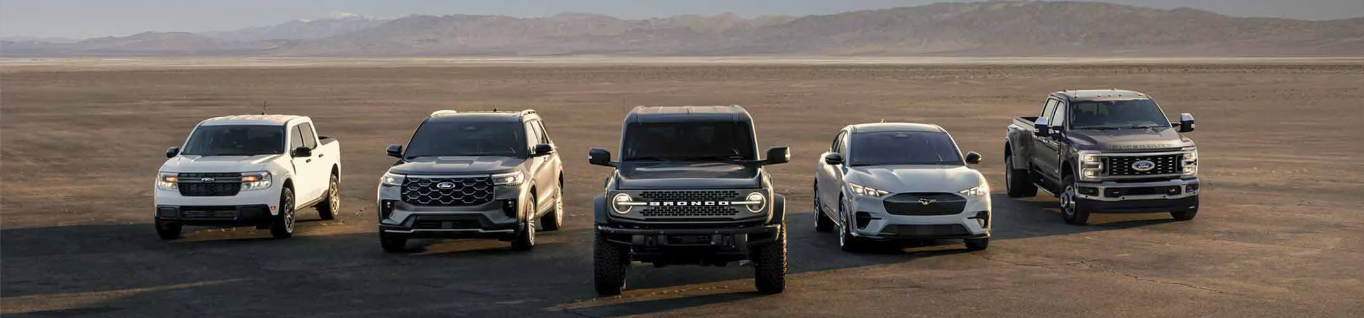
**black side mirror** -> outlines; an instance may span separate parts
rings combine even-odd
[[[294,157],[311,157],[312,155],[311,149],[306,147],[298,147],[293,150],[292,155]]]
[[[783,146],[779,146],[775,147],[770,147],[767,151],[765,164],[781,164],[788,163],[790,159],[789,147]]]
[[[1179,132],[1184,133],[1191,132],[1195,130],[1195,121],[1193,116],[1189,113],[1181,113],[1180,117],[1180,121],[1177,125]]]
[[[555,151],[552,146],[548,144],[536,144],[533,149],[533,156],[543,156],[551,154]]]
[[[1042,137],[1047,137],[1051,135],[1050,127],[1048,118],[1044,117],[1040,117],[1035,120],[1034,127],[1036,130],[1035,135]]]
[[[842,155],[838,153],[831,152],[825,154],[823,158],[824,162],[828,165],[841,165],[844,163],[844,159]]]
[[[388,156],[401,158],[402,156],[403,145],[392,144],[387,147],[386,152]]]
[[[967,164],[978,164],[982,161],[982,157],[979,153],[975,152],[970,152],[966,155],[965,160]]]
[[[611,153],[605,149],[597,147],[589,149],[589,163],[593,165],[615,167],[616,163],[610,161],[611,157]]]
[[[173,158],[177,156],[180,152],[180,148],[178,147],[170,147],[166,150],[166,154],[167,158]]]

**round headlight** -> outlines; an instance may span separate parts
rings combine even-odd
[[[625,203],[630,202],[633,200],[631,196],[625,193],[619,193],[613,197],[611,206],[616,213],[621,214],[625,214],[629,213],[632,207],[621,203]]]
[[[752,213],[759,213],[764,211],[766,207],[766,196],[759,192],[754,192],[747,195],[746,201],[755,202],[759,202],[756,204],[748,204],[747,206],[748,210]]]

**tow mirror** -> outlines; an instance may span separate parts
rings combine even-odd
[[[386,152],[388,156],[400,158],[402,157],[403,146],[395,144],[387,146]]]
[[[965,160],[967,164],[978,164],[982,161],[982,157],[979,153],[975,152],[970,152],[966,155]]]
[[[1180,122],[1175,125],[1179,130],[1179,132],[1185,133],[1194,131],[1196,127],[1195,126],[1195,120],[1193,116],[1189,113],[1181,113],[1180,118]]]
[[[298,147],[293,150],[292,155],[294,157],[311,157],[312,155],[311,149],[306,147]]]
[[[180,148],[178,147],[170,147],[166,150],[166,154],[167,158],[173,158],[177,156],[180,152]]]
[[[779,146],[775,147],[770,147],[767,151],[765,164],[783,164],[789,162],[790,158],[789,148],[785,146]]]
[[[606,166],[611,167],[615,167],[616,163],[611,162],[611,154],[608,150],[598,147],[594,147],[589,150],[589,163],[593,165]]]
[[[842,155],[838,153],[831,152],[825,154],[823,158],[824,162],[828,165],[841,165],[844,163],[844,159]]]
[[[1044,117],[1040,117],[1035,120],[1034,127],[1036,130],[1035,135],[1042,137],[1047,137],[1051,135],[1050,127],[1048,118]]]
[[[548,144],[536,144],[533,149],[534,156],[543,156],[551,154],[555,151],[552,146]]]

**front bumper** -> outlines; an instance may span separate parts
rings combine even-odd
[[[275,218],[271,213],[269,205],[260,204],[258,205],[219,206],[192,206],[158,205],[156,209],[156,220],[194,226],[224,226],[228,227],[243,226],[264,226],[273,224]]]
[[[467,237],[508,238],[514,235],[519,225],[518,212],[523,210],[524,198],[527,194],[520,186],[497,186],[494,190],[494,200],[485,204],[470,206],[425,206],[402,202],[398,187],[379,185],[378,192],[379,230],[385,233],[402,234],[420,238],[462,238]]]
[[[989,196],[969,197],[961,213],[946,215],[897,215],[887,212],[884,203],[884,198],[876,198],[857,196],[850,204],[849,209],[854,212],[851,234],[856,237],[874,240],[921,239],[959,239],[988,238],[991,234],[992,221],[991,200]]]
[[[1143,213],[1179,211],[1198,206],[1197,196],[1200,192],[1200,180],[1196,178],[1145,182],[1116,182],[1112,181],[1096,182],[1079,182],[1076,197],[1082,199],[1081,203],[1085,205],[1085,209],[1095,213]]]
[[[784,229],[779,224],[708,228],[701,225],[682,228],[670,228],[627,227],[620,224],[598,225],[595,230],[609,243],[630,246],[632,260],[660,264],[701,264],[722,265],[729,262],[749,259],[751,249],[758,246],[775,243]]]

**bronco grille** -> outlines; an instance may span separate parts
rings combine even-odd
[[[491,202],[494,197],[493,183],[490,177],[462,177],[428,178],[408,176],[405,180],[401,191],[403,201],[410,204],[429,206],[472,206],[485,204]]]
[[[947,193],[903,193],[886,198],[883,203],[886,211],[891,214],[896,215],[925,216],[958,214],[963,212],[967,201],[963,196]]]
[[[1101,157],[1103,161],[1105,175],[1112,176],[1156,176],[1178,174],[1182,173],[1182,166],[1181,162],[1182,154],[1172,154],[1170,155],[1134,156],[1107,156]],[[1132,166],[1138,161],[1150,161],[1154,164],[1154,168],[1148,171],[1138,171]]]
[[[715,201],[736,199],[739,195],[737,191],[643,191],[639,196],[649,201]]]
[[[177,176],[179,181],[177,185],[182,196],[233,196],[237,195],[241,187],[241,173],[179,173]]]
[[[738,210],[730,206],[661,206],[657,207],[651,207],[644,209],[641,213],[642,216],[651,217],[726,217],[735,215]]]
[[[703,191],[642,191],[639,196],[649,202],[670,203],[684,202],[685,205],[648,206],[640,211],[640,215],[646,217],[730,217],[735,215],[739,212],[741,207],[722,205],[707,205],[706,202],[714,203],[718,201],[732,201],[741,199],[738,191],[715,190]]]

